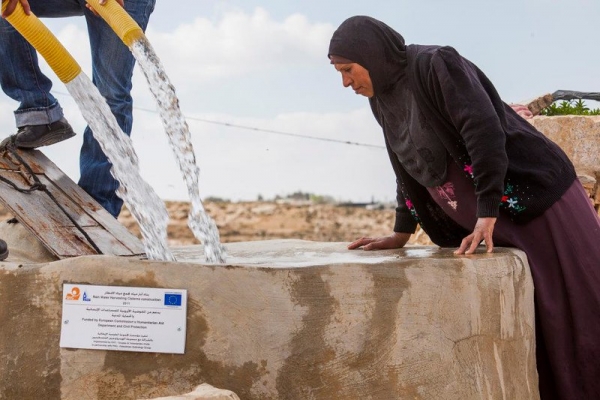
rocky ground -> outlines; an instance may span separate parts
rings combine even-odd
[[[316,204],[267,201],[257,202],[205,202],[204,205],[209,216],[213,218],[218,227],[222,243],[277,239],[299,239],[329,242],[350,242],[362,236],[381,236],[390,234],[393,228],[395,212],[393,208],[372,210],[364,207],[344,206],[329,204]],[[170,246],[181,246],[199,243],[187,225],[187,217],[190,206],[188,202],[165,201],[170,218],[168,229],[168,241]],[[118,220],[131,232],[141,238],[138,225],[128,210],[124,208]],[[419,227],[416,234],[411,236],[410,244],[432,245],[428,236]],[[0,220],[9,220],[13,216],[0,205]]]
[[[234,242],[277,239],[300,239],[316,241],[336,241],[349,242],[362,236],[388,235],[392,232],[395,214],[394,209],[368,210],[363,207],[337,206],[330,204],[296,204],[273,202],[205,202],[206,211],[215,221],[219,229],[222,243]],[[189,203],[167,201],[166,205],[170,216],[170,222],[168,226],[168,238],[171,246],[191,245],[199,243],[187,226],[187,216],[189,209]],[[139,227],[126,208],[119,217],[119,221],[132,232],[139,236]],[[430,243],[428,236],[418,232],[410,242],[424,244]]]
[[[393,228],[395,212],[392,208],[369,210],[363,207],[341,206],[330,204],[289,203],[270,201],[262,202],[205,202],[204,206],[208,214],[218,226],[222,243],[232,242],[279,239],[300,239],[316,241],[350,242],[362,236],[378,236],[391,234]],[[199,243],[187,225],[187,217],[190,206],[189,202],[165,201],[170,218],[168,229],[168,240],[170,246],[190,245]],[[129,231],[141,238],[139,226],[128,210],[124,208],[118,219]],[[429,238],[419,230],[410,243],[429,244]],[[0,204],[0,222],[14,217]]]
[[[306,202],[265,201],[243,202],[208,202],[203,203],[209,216],[213,218],[218,227],[222,243],[277,239],[299,239],[328,242],[350,242],[362,236],[381,236],[390,234],[393,228],[395,212],[393,208],[369,209],[362,207],[327,204],[313,204]],[[187,225],[187,217],[190,206],[189,202],[165,201],[170,218],[168,229],[168,241],[170,246],[185,246],[199,243]],[[141,238],[138,224],[125,207],[118,219],[129,231]],[[416,234],[411,237],[410,244],[432,245],[430,239],[419,227]],[[596,208],[599,208],[598,202],[600,190],[596,182],[584,183],[590,196],[596,199]],[[14,217],[0,204],[0,220],[7,220]]]
[[[345,206],[330,204],[293,203],[278,201],[266,201],[262,202],[205,202],[206,211],[215,221],[219,229],[222,243],[233,242],[276,239],[300,239],[316,241],[349,242],[363,236],[379,236],[391,234],[394,224],[395,210],[391,207],[376,210],[363,207]],[[168,228],[168,238],[171,246],[199,244],[186,224],[190,203],[167,201],[166,204],[170,217]],[[583,182],[599,213],[600,187],[595,181]],[[120,222],[139,237],[138,225],[125,208],[119,218]],[[408,243],[428,245],[432,244],[428,236],[419,228]]]
[[[393,228],[395,212],[393,208],[375,209],[368,209],[364,207],[344,206],[332,204],[319,204],[266,201],[257,201],[253,202],[205,202],[204,205],[209,216],[213,218],[218,227],[222,243],[277,239],[299,239],[329,242],[350,242],[362,236],[381,236],[390,234]],[[187,225],[187,217],[190,206],[189,202],[165,201],[170,218],[168,229],[169,246],[181,246],[199,243]],[[128,210],[124,208],[118,220],[131,232],[141,238],[138,225]],[[428,236],[419,227],[416,234],[412,236],[409,243],[427,245],[432,244]],[[13,216],[0,205],[0,220],[9,220]]]

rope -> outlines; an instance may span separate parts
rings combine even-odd
[[[56,199],[52,193],[48,189],[38,178],[28,163],[19,155],[15,149],[13,140],[12,140],[6,144],[5,149],[11,153],[25,168],[32,178],[34,182],[29,189],[20,188],[13,182],[1,176],[0,175],[0,180],[8,184],[16,190],[23,193],[30,193],[37,190],[45,192],[48,196],[65,215],[86,239],[93,249],[99,254],[103,254],[102,252],[91,238],[85,231]]]
[[[28,189],[21,188],[19,187],[13,182],[8,179],[3,177],[4,176],[0,176],[0,181],[2,181],[6,183],[12,187],[16,190],[22,193],[29,193],[36,190],[43,190],[45,189],[45,185],[40,183],[35,183]]]

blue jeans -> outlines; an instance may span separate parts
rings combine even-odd
[[[125,134],[130,135],[132,128],[132,100],[131,96],[132,78],[135,59],[127,47],[102,18],[96,16],[85,7],[85,0],[28,0],[32,11],[38,17],[57,17],[82,16],[86,18],[92,55],[92,80],[108,104],[118,123]],[[58,102],[50,92],[52,83],[39,69],[36,51],[6,20],[0,19],[0,83],[4,92],[10,97],[20,103],[15,115],[17,126],[49,124],[58,120],[64,115]],[[85,130],[80,156],[80,176],[79,185],[115,217],[119,215],[123,202],[115,193],[119,185],[110,173],[110,164],[88,126]],[[156,0],[124,0],[125,9],[140,26],[145,30]]]

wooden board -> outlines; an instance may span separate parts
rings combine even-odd
[[[71,217],[86,233],[100,250],[102,254],[121,256],[145,256],[142,242],[132,234],[90,196],[66,175],[39,150],[24,150],[16,149],[17,153],[29,166],[39,180]],[[4,181],[0,181],[0,202],[43,243],[46,248],[60,259],[98,253],[84,236],[46,192],[38,190],[27,193],[20,192]],[[14,155],[5,150],[0,152],[0,176],[11,181],[20,188],[29,189],[34,182],[30,173]]]

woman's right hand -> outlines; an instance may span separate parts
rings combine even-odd
[[[21,4],[26,15],[31,15],[30,6],[27,0],[8,0],[7,5],[3,13],[2,14],[2,18],[6,18],[10,16],[13,12],[17,6],[18,3],[22,3]],[[3,2],[1,1],[0,1],[1,4]]]
[[[375,238],[363,237],[355,241],[348,245],[349,250],[356,249],[361,247],[365,250],[374,250],[391,249],[402,248],[408,241],[411,235],[410,233],[405,233],[395,232],[388,236],[380,237]]]

